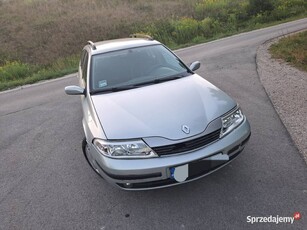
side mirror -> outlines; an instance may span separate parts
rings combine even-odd
[[[189,68],[193,71],[194,71],[200,68],[200,62],[198,61],[196,61],[192,63]]]
[[[84,95],[85,89],[78,86],[72,85],[74,86],[69,86],[65,87],[65,93],[68,95]]]

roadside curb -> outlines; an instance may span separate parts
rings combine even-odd
[[[257,70],[260,80],[281,120],[288,131],[291,137],[307,164],[307,115],[307,88],[306,90],[307,82],[307,73],[299,70],[289,65],[285,61],[272,59],[268,50],[271,45],[277,42],[282,38],[291,34],[287,34],[267,41],[258,47],[256,55],[256,60]]]
[[[78,76],[77,75],[77,73],[71,73],[73,74],[68,74],[58,78],[46,80],[44,80],[31,84],[30,84],[19,86],[15,88],[9,89],[4,91],[0,91],[0,95],[3,94],[12,92],[24,89],[35,86],[37,86],[49,83],[58,81],[69,78],[74,77]]]

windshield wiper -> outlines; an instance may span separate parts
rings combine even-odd
[[[184,77],[186,75],[175,75],[177,76],[172,76],[159,78],[148,81],[143,82],[135,84],[133,85],[136,86],[140,86],[152,84],[157,84],[163,82],[174,80]]]
[[[179,79],[189,75],[183,74],[179,75],[175,75],[167,77],[163,77],[144,82],[138,83],[131,85],[121,86],[108,88],[102,89],[93,90],[91,93],[92,95],[96,94],[112,92],[116,92],[120,91],[127,90],[140,87],[141,86],[149,85],[153,84],[157,84],[163,82]]]
[[[116,92],[120,91],[127,90],[135,88],[138,88],[134,85],[129,85],[125,86],[121,86],[109,88],[103,89],[94,90],[90,93],[93,95],[94,94],[106,93],[111,92]]]
[[[165,82],[166,81],[175,80],[183,77],[183,75],[177,75],[175,76],[171,76],[162,78],[154,79],[154,82],[157,83]]]

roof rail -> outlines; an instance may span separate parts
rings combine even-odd
[[[144,34],[138,33],[134,33],[136,34],[130,34],[129,37],[132,38],[142,38],[150,40],[154,40],[151,36]]]
[[[91,46],[93,50],[96,50],[96,48],[95,44],[91,41],[86,42]]]

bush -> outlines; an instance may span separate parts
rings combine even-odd
[[[275,8],[272,12],[273,17],[275,20],[279,20],[287,18],[293,16],[305,13],[307,10],[307,1],[303,0],[277,0],[275,3]]]
[[[145,26],[141,24],[137,25],[135,25],[132,31],[133,34],[136,33],[144,34],[149,35],[155,39],[169,46],[175,45],[172,36],[169,36],[173,33],[174,29],[171,21],[169,20],[159,20]]]
[[[209,38],[213,36],[213,26],[214,20],[212,18],[208,17],[199,22],[201,32],[204,37]]]
[[[268,14],[272,11],[274,10],[274,5],[272,1],[273,0],[249,0],[249,6],[248,11],[250,15],[255,16],[260,14],[261,15]]]
[[[199,34],[199,23],[196,19],[186,17],[179,20],[173,21],[172,25],[173,23],[174,30],[172,34],[174,41],[178,44],[180,44],[189,43],[193,38],[198,36]]]
[[[6,62],[5,65],[0,67],[0,82],[12,81],[22,79],[27,77],[34,73],[36,69],[35,67],[28,64],[22,63],[18,61],[14,61],[10,62]]]

